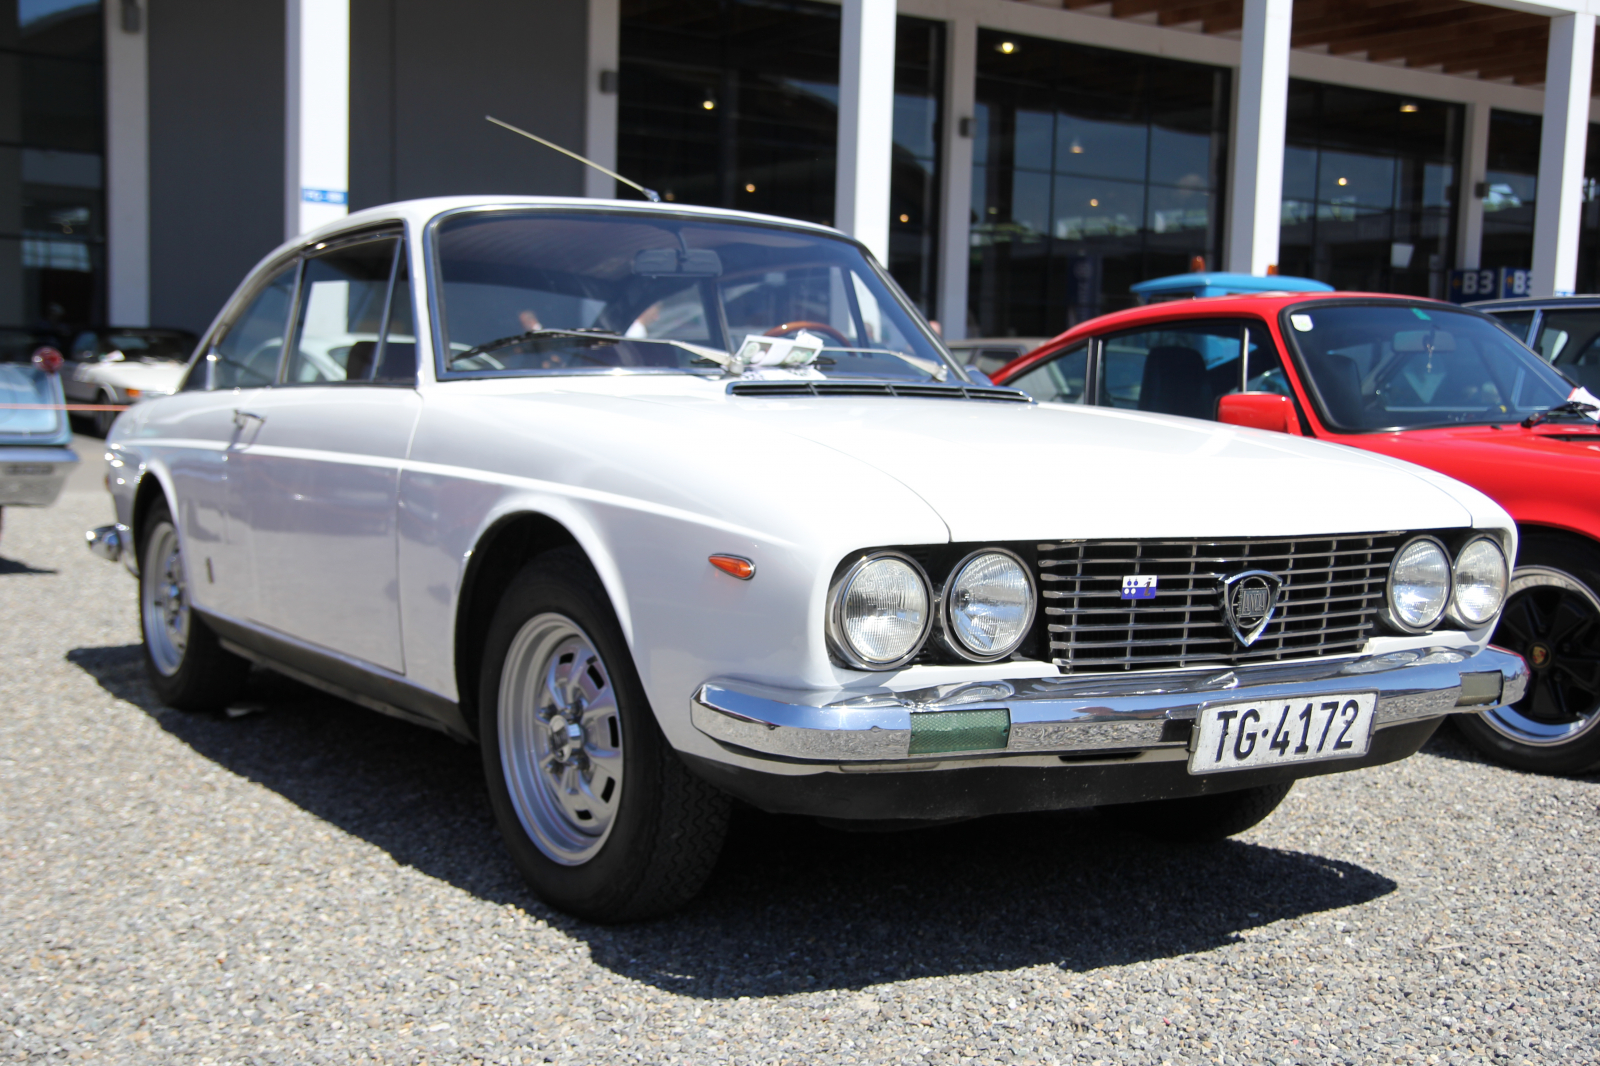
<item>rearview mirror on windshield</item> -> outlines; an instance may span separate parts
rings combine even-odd
[[[716,252],[708,249],[695,249],[684,251],[672,248],[641,249],[634,257],[633,273],[640,276],[653,277],[673,275],[701,277],[718,277],[723,273],[721,259]]]
[[[1394,352],[1449,351],[1456,351],[1455,337],[1450,333],[1440,330],[1411,330],[1394,333],[1393,346]]]

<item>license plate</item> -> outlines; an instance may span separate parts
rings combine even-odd
[[[1244,701],[1213,704],[1202,709],[1196,721],[1195,741],[1188,765],[1189,773],[1201,774],[1294,763],[1358,757],[1369,752],[1376,701],[1375,693],[1308,696],[1292,700]]]

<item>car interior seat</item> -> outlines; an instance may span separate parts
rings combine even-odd
[[[376,355],[377,341],[363,340],[351,344],[345,363],[345,380],[354,382],[370,380]]]
[[[1150,348],[1144,361],[1138,405],[1139,410],[1198,418],[1210,418],[1212,411],[1204,358],[1198,350],[1187,346],[1163,345]]]

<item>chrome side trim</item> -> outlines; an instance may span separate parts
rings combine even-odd
[[[1226,699],[1292,700],[1357,690],[1378,692],[1375,728],[1452,713],[1473,713],[1488,709],[1479,704],[1463,707],[1461,674],[1500,671],[1503,681],[1499,706],[1517,701],[1527,689],[1529,671],[1521,656],[1490,645],[1473,655],[1450,647],[1405,651],[1331,662],[1324,660],[1220,670],[1153,673],[1138,677],[1056,677],[968,683],[897,692],[884,688],[872,690],[794,691],[738,680],[715,679],[702,685],[691,699],[691,721],[701,732],[724,745],[776,758],[824,762],[886,762],[909,759],[914,715],[935,711],[1005,709],[1011,722],[1007,746],[978,755],[1061,754],[1115,750],[1150,750],[1187,745],[1187,730],[1168,723],[1192,720],[1204,705]]]

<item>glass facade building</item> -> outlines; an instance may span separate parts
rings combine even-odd
[[[840,13],[837,6],[800,0],[624,0],[621,6],[618,170],[676,202],[735,208],[833,224],[839,99]],[[903,16],[897,20],[890,270],[912,298],[928,309],[934,290],[937,239],[940,104],[944,73],[944,24]]]
[[[980,29],[978,37],[968,334],[973,335],[1050,335],[1097,314],[1133,304],[1128,286],[1146,278],[1187,271],[1197,256],[1216,267],[1222,251],[1222,201],[1231,73],[1222,68]]]
[[[104,94],[103,17],[100,3],[77,0],[18,0],[0,7],[0,325],[66,329],[104,318]]]
[[[1454,264],[1461,138],[1466,110],[1461,105],[1291,79],[1288,106],[1279,265],[1281,273],[1316,278],[1343,289],[1444,297],[1449,271]]]

